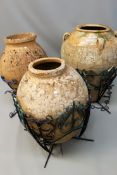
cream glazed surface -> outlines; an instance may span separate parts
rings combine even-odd
[[[103,71],[108,71],[112,68],[115,67],[116,69],[117,65],[117,36],[116,32],[111,29],[110,27],[100,24],[82,24],[77,26],[76,27],[73,31],[69,33],[65,33],[63,37],[63,42],[61,48],[61,58],[63,58],[66,62],[68,64],[74,68],[80,71],[85,80],[87,81],[89,86],[88,85],[89,90],[91,93],[91,101],[96,103],[99,99],[100,89],[102,82],[104,83],[104,80],[107,81],[104,76],[102,78]],[[88,76],[84,76],[84,72],[87,72]],[[90,75],[90,74],[94,74],[95,76]],[[105,86],[107,86],[107,82]],[[110,79],[110,77],[107,78]]]
[[[67,65],[66,66],[64,65],[60,71],[56,72],[57,69],[53,70],[44,71],[36,70],[37,72],[36,73],[38,74],[34,74],[35,71],[31,63],[28,68],[28,70],[23,77],[20,83],[18,88],[17,95],[18,101],[22,104],[22,108],[27,114],[39,119],[45,118],[46,116],[50,115],[55,117],[55,118],[59,116],[69,105],[72,105],[73,101],[77,101],[83,104],[86,104],[88,100],[88,91],[86,87],[85,83],[79,74],[71,67]],[[36,61],[32,63],[35,63],[39,61]],[[60,61],[64,62],[63,60]]]
[[[72,110],[69,115],[68,108],[70,110],[74,108],[72,104],[77,103],[77,109],[80,105],[86,106],[88,102],[88,91],[85,83],[81,76],[71,66],[65,65],[65,61],[61,59],[57,58],[43,58],[33,62],[28,65],[28,70],[23,77],[19,85],[17,92],[17,98],[20,105],[26,116],[29,125],[34,131],[40,135],[39,128],[42,129],[41,133],[45,139],[50,140],[51,137],[52,142],[56,143],[61,143],[65,142],[69,140],[76,135],[80,134],[82,126],[84,122],[85,116],[77,111],[73,114]],[[41,123],[39,122],[43,123],[38,129],[37,123]],[[31,122],[32,120],[36,122]]]
[[[70,65],[76,69],[89,71],[90,70],[91,70],[98,73],[104,70],[108,69],[113,66],[117,67],[117,37],[116,32],[115,32],[109,27],[104,25],[98,24],[81,24],[83,25],[78,25],[73,31],[69,33],[65,33],[63,38],[64,40],[61,47],[61,56],[64,60],[65,58],[66,63]]]

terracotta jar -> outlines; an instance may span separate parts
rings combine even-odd
[[[46,57],[46,54],[39,44],[36,43],[36,34],[34,33],[19,33],[21,34],[11,35],[6,37],[5,40],[5,49],[0,59],[0,74],[8,83],[13,89],[17,89],[17,87],[23,75],[27,70],[28,64],[32,61],[38,58],[45,57]]]
[[[64,60],[57,58],[52,57],[46,58],[39,59],[30,63],[28,67],[28,71],[24,75],[19,85],[17,92],[17,99],[23,111],[26,115],[26,119],[30,127],[36,133],[40,134],[47,141],[53,143],[60,143],[65,142],[70,139],[74,136],[80,133],[84,120],[84,116],[80,114],[84,106],[86,106],[88,102],[88,91],[85,83],[80,75],[71,67],[65,64]],[[80,112],[77,111],[80,110]]]
[[[80,71],[93,72],[93,73],[98,75],[102,73],[104,71],[114,66],[115,68],[117,65],[117,39],[114,31],[109,27],[103,25],[95,24],[82,24],[84,25],[79,25],[70,33],[65,33],[63,39],[63,41],[61,49],[61,56],[64,60],[65,58],[66,63],[70,65],[74,68],[79,70]],[[101,76],[93,76],[88,76],[89,82],[95,86],[95,87],[99,87]],[[92,92],[92,101],[96,101],[97,100],[98,90],[91,90]]]

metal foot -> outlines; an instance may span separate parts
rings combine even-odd
[[[73,137],[73,139],[86,141],[94,142],[95,140],[94,139],[90,139],[78,137]]]
[[[50,149],[50,150],[49,154],[45,163],[44,167],[45,169],[47,165],[51,155],[54,147],[54,145],[52,145]]]

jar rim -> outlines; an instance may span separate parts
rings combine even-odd
[[[40,58],[32,62],[28,65],[28,69],[30,73],[31,71],[31,73],[41,77],[49,77],[56,76],[61,74],[65,68],[65,61],[63,59],[55,57],[49,57],[45,58]],[[40,67],[42,66],[45,66],[45,68]],[[47,67],[50,66],[52,67]],[[54,66],[53,64],[54,62]]]
[[[111,29],[111,28],[105,25],[99,24],[81,24],[76,26],[76,30],[82,32],[92,32],[96,33],[107,32],[113,29]]]
[[[29,42],[35,40],[37,36],[35,33],[31,32],[26,32],[24,33],[19,33],[11,35],[8,35],[4,40],[6,44],[16,44],[20,43]]]

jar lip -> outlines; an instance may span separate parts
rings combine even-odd
[[[19,33],[11,35],[8,35],[4,40],[6,44],[14,44],[27,42],[35,40],[37,36],[35,33],[31,32],[27,32],[23,33]]]
[[[65,61],[63,59],[55,57],[48,57],[46,58],[40,58],[32,62],[28,65],[28,69],[30,73],[31,72],[33,74],[37,75],[41,77],[50,77],[58,75],[62,73],[65,68]],[[43,64],[47,64],[48,63],[50,63],[50,66],[53,62],[54,63],[56,64],[57,62],[57,66],[50,69],[49,69],[46,67],[46,69],[41,69],[37,68],[37,69],[34,67],[39,66]],[[46,66],[48,65],[44,65]]]
[[[101,24],[81,24],[76,26],[76,30],[82,32],[92,32],[96,33],[107,32],[113,29],[111,29],[111,28],[105,25]]]

